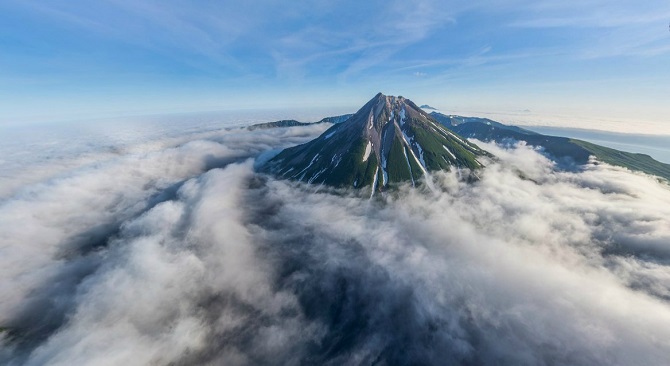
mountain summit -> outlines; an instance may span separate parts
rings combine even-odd
[[[264,170],[279,177],[334,186],[362,187],[371,185],[373,190],[382,190],[390,184],[409,181],[414,184],[433,170],[449,170],[453,167],[473,170],[483,167],[476,157],[489,154],[443,126],[409,100],[402,97],[388,96],[379,93],[352,116],[344,122],[334,125],[317,138],[307,143],[286,149],[268,162]]]

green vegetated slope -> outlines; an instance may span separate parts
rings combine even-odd
[[[660,162],[645,154],[625,152],[580,140],[576,139],[569,139],[572,143],[581,147],[587,150],[599,160],[609,164],[628,168],[632,170],[637,170],[664,178],[670,181],[670,164],[665,164]]]
[[[556,136],[544,135],[537,133],[527,134],[503,124],[491,125],[481,122],[469,122],[449,127],[461,135],[469,138],[473,138],[485,141],[495,141],[499,142],[512,141],[524,141],[531,146],[541,146],[549,157],[558,161],[564,161],[568,159],[578,164],[587,164],[590,156],[594,156],[597,160],[610,164],[658,176],[670,181],[670,164],[664,164],[644,154],[625,152],[580,140]]]

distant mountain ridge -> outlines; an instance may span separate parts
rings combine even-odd
[[[484,118],[455,116],[432,112],[431,116],[450,129],[467,138],[472,138],[484,141],[495,141],[501,143],[508,141],[523,141],[532,146],[542,147],[545,154],[560,164],[577,164],[582,165],[588,163],[590,157],[593,156],[598,160],[613,165],[620,166],[658,176],[670,181],[670,164],[662,163],[644,154],[626,152],[587,142],[582,140],[556,136],[545,135],[519,127],[507,125]]]
[[[449,128],[455,127],[465,123],[469,123],[478,122],[497,128],[505,129],[514,131],[525,134],[537,134],[536,132],[519,127],[510,125],[506,125],[487,118],[473,117],[467,117],[455,115],[447,115],[434,111],[430,113],[430,115],[445,126]]]
[[[347,120],[330,128],[317,138],[307,143],[283,150],[266,164],[263,170],[284,178],[339,187],[372,187],[372,191],[384,189],[390,185],[406,181],[415,184],[434,170],[449,170],[453,168],[473,171],[484,167],[477,157],[491,155],[442,125],[408,99],[402,97],[388,96],[379,93]]]
[[[326,117],[316,122],[300,122],[296,120],[282,120],[270,122],[259,123],[251,125],[246,128],[249,130],[253,130],[275,128],[288,127],[303,126],[315,124],[326,123],[341,123],[345,121],[354,114],[345,114],[336,116]]]

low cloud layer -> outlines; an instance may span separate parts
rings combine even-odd
[[[14,365],[275,364],[518,364],[613,365],[668,364],[670,353],[670,188],[652,177],[601,164],[573,172],[559,171],[540,153],[522,144],[508,149],[482,143],[500,159],[490,163],[474,185],[459,180],[456,173],[436,173],[433,178],[437,191],[407,187],[369,199],[369,192],[342,191],[274,179],[254,172],[254,165],[278,148],[303,141],[319,131],[298,128],[252,132],[227,132],[144,153],[126,153],[103,164],[75,169],[67,176],[29,186],[0,205],[0,290],[1,361]]]

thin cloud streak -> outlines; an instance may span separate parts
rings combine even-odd
[[[531,83],[629,78],[636,86],[653,76],[661,86],[670,82],[664,59],[668,54],[666,19],[670,12],[667,1],[634,2],[578,1],[563,2],[516,0],[502,5],[492,0],[470,4],[429,0],[417,2],[313,2],[288,6],[279,1],[212,3],[204,4],[148,1],[140,4],[123,0],[96,3],[58,2],[12,2],[2,5],[2,26],[8,40],[3,44],[0,81],[8,85],[1,96],[4,122],[71,119],[85,111],[87,115],[123,113],[142,107],[151,112],[171,110],[182,104],[190,109],[234,108],[243,99],[255,101],[260,108],[267,102],[256,97],[268,94],[274,103],[285,104],[317,95],[338,105],[373,92],[383,90],[403,94],[423,92],[426,96],[441,96],[467,92],[468,109],[483,109],[478,103],[488,102],[493,113],[497,103],[513,94],[518,101],[506,101],[508,110],[529,108],[548,118],[554,111],[546,107],[557,95],[562,108],[576,110],[572,117],[600,118],[599,111],[627,107],[615,114],[634,120],[639,109],[662,110],[664,106],[651,90],[637,90],[634,96],[637,100],[610,97],[612,90],[625,90],[628,84],[604,88],[596,82],[588,92],[588,103],[584,103],[583,90],[566,86],[539,100],[544,91],[524,88]],[[652,117],[658,128],[665,124],[660,112]],[[37,98],[42,106],[38,116],[33,107]],[[414,78],[413,71],[425,73],[431,77]],[[480,95],[491,90],[497,90],[484,101]],[[436,105],[440,100],[425,100]]]

